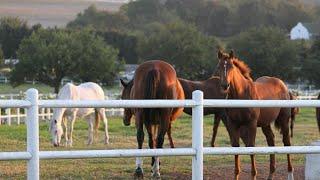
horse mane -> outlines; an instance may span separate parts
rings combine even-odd
[[[253,81],[250,74],[251,72],[251,70],[246,63],[236,58],[233,58],[232,61],[234,65],[238,68],[243,76],[247,79],[251,81]]]

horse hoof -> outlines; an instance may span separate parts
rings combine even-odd
[[[288,180],[294,180],[293,172],[288,172]]]
[[[152,179],[161,179],[160,174],[161,173],[157,172],[152,174]]]
[[[105,144],[109,144],[109,140],[107,138],[105,141]]]
[[[134,175],[134,179],[143,179],[143,171],[141,167],[138,167],[135,171]]]

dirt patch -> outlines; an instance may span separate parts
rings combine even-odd
[[[209,180],[228,180],[233,179],[234,167],[230,165],[226,165],[228,166],[221,166],[217,167],[215,166],[209,167],[205,167],[204,172],[204,179]],[[285,164],[278,164],[277,167],[274,177],[275,180],[286,180],[287,178],[287,165]],[[257,180],[262,180],[267,179],[269,172],[269,164],[257,164],[257,172],[258,170]],[[239,180],[245,180],[250,179],[250,176],[251,168],[249,164],[242,164],[242,169]],[[302,165],[298,166],[294,166],[295,170],[294,171],[294,176],[295,180],[304,180],[304,167],[305,166]],[[173,173],[169,173],[168,177],[179,180],[187,180],[191,179],[190,174]]]

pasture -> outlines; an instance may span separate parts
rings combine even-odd
[[[98,158],[100,159],[54,160],[40,160],[40,179],[131,179],[135,169],[135,158]],[[110,145],[103,145],[103,129],[100,128],[97,142],[90,146],[86,146],[87,136],[87,124],[84,120],[79,120],[75,123],[74,140],[74,147],[70,148],[60,147],[55,149],[50,142],[50,136],[48,130],[48,123],[44,122],[40,122],[40,150],[65,150],[104,149],[137,148],[135,126],[126,127],[122,125],[122,118],[109,118],[109,125]],[[297,116],[294,130],[293,145],[307,145],[311,142],[319,138],[315,117],[315,110],[310,108],[301,109],[301,113]],[[204,156],[204,179],[231,179],[233,176],[233,156]],[[13,126],[2,125],[0,128],[0,147],[1,151],[22,151],[26,149],[26,129],[25,125],[11,125]],[[191,179],[191,157],[163,157],[161,160],[161,173],[163,179]],[[177,147],[191,147],[191,116],[184,115],[173,124],[173,139]],[[26,179],[26,161],[0,161],[0,177],[6,179]],[[267,177],[269,157],[268,155],[257,155],[258,173],[258,179]],[[276,155],[277,169],[275,179],[286,179],[286,155]],[[304,155],[293,155],[293,164],[295,168],[295,175],[296,179],[302,179],[304,171]],[[204,120],[204,146],[209,146],[212,133],[212,116],[206,116]],[[225,129],[221,124],[218,133],[216,143],[219,146],[230,146],[229,138]],[[248,156],[240,156],[242,164],[242,173],[239,177],[242,179],[250,174],[250,168],[249,164],[250,160]],[[144,158],[144,169],[146,177],[150,177],[151,164],[151,158]],[[257,146],[266,146],[266,141],[259,128],[256,142]],[[277,146],[282,146],[282,139],[278,131],[275,131]],[[169,148],[168,141],[166,137],[164,147]],[[145,137],[144,147],[147,148],[147,137]]]

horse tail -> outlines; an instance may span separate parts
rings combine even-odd
[[[99,111],[96,109],[95,110],[95,122],[94,127],[95,131],[97,131],[99,127],[100,117]]]
[[[161,98],[163,97],[158,97],[158,90],[160,83],[160,74],[159,70],[154,69],[150,71],[147,73],[145,80],[144,99],[154,99]],[[153,108],[145,108],[143,109],[144,113],[144,120],[147,122],[154,121],[157,113],[157,109]]]
[[[296,108],[298,107],[292,107],[291,109],[291,113],[290,115],[291,119],[290,124],[291,138],[293,137],[293,130],[295,118],[296,112]],[[289,92],[290,100],[294,100],[296,99],[291,92]],[[297,110],[298,112],[298,109]]]

